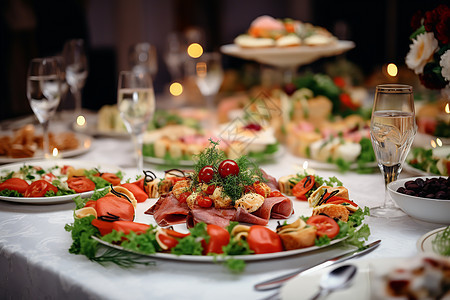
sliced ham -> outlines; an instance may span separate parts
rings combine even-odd
[[[278,182],[276,178],[266,173],[264,170],[260,169],[262,171],[263,177],[267,180],[266,184],[273,190],[271,191],[278,190],[279,190],[279,187]]]
[[[230,221],[235,217],[236,209],[232,208],[226,209],[217,209],[213,207],[209,208],[199,208],[201,207],[192,209],[190,213],[187,218],[187,227],[190,228],[199,222],[203,222],[207,224],[212,224],[224,227],[228,226]]]
[[[249,213],[243,209],[238,209],[234,218],[233,221],[243,222],[252,224],[263,225],[267,225],[270,218],[279,219],[287,219],[292,215],[293,211],[293,205],[291,200],[286,197],[282,196],[280,197],[272,197],[266,198],[262,206],[256,211],[252,213]]]
[[[144,214],[149,214],[154,216],[155,220],[159,226],[163,227],[176,224],[185,223],[190,210],[186,203],[181,203],[170,193],[160,197],[160,199],[151,207]]]

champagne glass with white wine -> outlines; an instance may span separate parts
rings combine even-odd
[[[155,97],[151,75],[147,72],[141,72],[123,71],[119,73],[118,92],[118,109],[128,131],[132,136],[134,144],[138,171],[142,173],[143,167],[143,157],[142,153],[143,141],[143,136],[150,120],[152,119],[155,109]]]
[[[44,157],[49,159],[50,155],[49,134],[48,132],[50,120],[54,115],[60,102],[61,92],[61,74],[60,65],[56,57],[51,57],[49,58],[38,58],[32,59],[29,65],[27,77],[27,97],[33,111],[43,128],[43,147]]]
[[[403,164],[416,134],[417,128],[415,121],[415,114],[412,87],[408,85],[394,84],[377,85],[372,113],[370,129],[372,144],[380,170],[384,177],[385,185],[385,197],[383,206],[371,208],[371,215],[377,217],[396,217],[404,215],[402,211],[394,205],[386,190],[387,184],[396,180],[402,169]]]

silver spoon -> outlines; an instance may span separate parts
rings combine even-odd
[[[320,280],[320,288],[318,292],[310,300],[315,300],[326,296],[330,293],[336,290],[346,287],[350,283],[357,271],[356,266],[347,264],[348,265],[343,265],[334,269],[328,273],[323,275]]]

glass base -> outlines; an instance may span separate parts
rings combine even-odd
[[[401,217],[406,215],[400,208],[387,206],[389,207],[383,207],[379,206],[379,207],[370,208],[370,216],[374,217],[385,218],[394,218]]]

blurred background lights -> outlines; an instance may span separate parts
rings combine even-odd
[[[81,115],[77,117],[76,122],[78,126],[84,126],[86,124],[86,120],[84,116]]]
[[[179,82],[175,82],[170,85],[169,90],[170,94],[174,96],[180,96],[183,92],[183,87]]]
[[[188,55],[193,58],[199,58],[203,53],[203,49],[201,45],[197,43],[193,43],[188,46],[187,51]]]
[[[57,148],[56,147],[54,148],[53,149],[52,153],[53,157],[57,157],[59,152]]]
[[[389,63],[387,66],[387,73],[392,77],[393,77],[397,76],[398,72],[398,69],[396,65],[392,63]]]
[[[448,102],[445,106],[445,112],[448,114],[450,114],[450,105]]]

